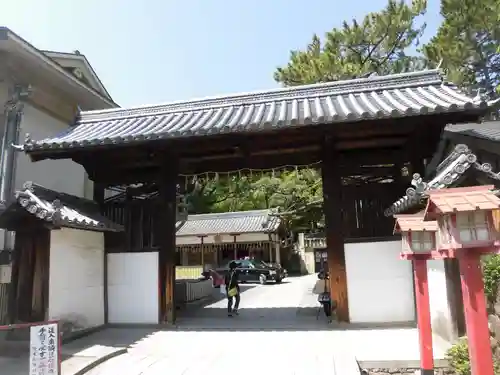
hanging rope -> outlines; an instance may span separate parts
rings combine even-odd
[[[262,175],[266,173],[270,173],[274,177],[276,173],[282,171],[293,170],[297,171],[301,169],[307,169],[321,164],[321,160],[310,164],[298,165],[294,165],[290,164],[284,165],[274,168],[263,169],[249,168],[236,169],[232,171],[222,172],[218,172],[210,171],[197,174],[180,174],[179,176],[187,178],[196,179],[197,177],[204,176],[208,179],[210,175],[214,175],[216,179],[224,175],[228,176],[235,175],[241,178],[242,174],[248,173],[251,176],[256,175],[258,172]]]

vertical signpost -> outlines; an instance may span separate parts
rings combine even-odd
[[[30,368],[29,375],[61,375],[61,368],[60,363],[61,359],[60,352],[60,342],[59,331],[57,322],[44,322],[30,327],[30,349],[29,364]]]

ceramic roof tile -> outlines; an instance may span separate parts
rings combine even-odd
[[[186,221],[177,222],[177,236],[188,236],[205,235],[243,233],[251,233],[264,232],[268,233],[277,231],[281,221],[279,217],[272,215],[272,210],[254,210],[247,211],[220,213],[193,215],[189,215]]]
[[[385,210],[385,215],[389,216],[401,213],[418,205],[419,203],[424,202],[430,192],[451,187],[463,178],[465,174],[470,168],[481,171],[489,176],[500,179],[500,175],[497,175],[491,171],[491,165],[479,163],[475,154],[464,144],[458,144],[455,148],[439,165],[436,169],[435,176],[428,182],[424,182],[419,174],[414,174],[412,182],[413,186],[407,189],[404,196],[392,204],[389,208]]]
[[[488,108],[488,103],[477,98],[469,98],[454,86],[444,82],[438,70],[425,71],[301,86],[250,93],[125,109],[117,109],[82,112],[73,127],[59,135],[40,140],[27,139],[23,147],[26,152],[47,151],[119,144],[141,143],[157,139],[177,138],[240,132],[245,133],[269,130],[286,127],[348,122],[449,112],[458,112]]]
[[[7,215],[16,209],[11,209],[14,204],[18,205],[31,214],[42,220],[53,223],[56,226],[99,231],[123,231],[123,227],[110,221],[99,213],[99,208],[95,202],[82,198],[67,194],[54,191],[27,181],[23,186],[23,190],[16,192],[16,197],[15,201],[8,204],[4,204],[2,215]]]
[[[480,123],[471,123],[459,124],[447,125],[445,129],[445,135],[458,134],[463,135],[494,141],[500,141],[500,121],[487,121]]]

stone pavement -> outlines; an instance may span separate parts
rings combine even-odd
[[[353,325],[326,324],[322,315],[317,319],[318,304],[311,292],[315,279],[313,275],[290,279],[281,285],[246,285],[242,294],[241,311],[238,317],[228,318],[225,311],[226,301],[222,299],[197,310],[184,312],[176,329],[156,331],[135,342],[126,354],[110,360],[90,371],[88,375],[106,375],[121,374],[128,375],[185,374],[216,374],[235,370],[241,375],[259,372],[278,372],[283,375],[321,373],[350,375],[359,373],[356,358],[365,368],[419,367],[418,336],[416,329],[406,327],[394,328],[353,327]],[[442,358],[447,345],[438,341],[434,348],[437,358]]]
[[[186,313],[179,319],[177,330],[158,331],[133,344],[125,355],[110,360],[90,371],[87,375],[109,375],[113,374],[136,375],[151,375],[168,373],[172,375],[212,374],[227,373],[235,369],[238,374],[254,374],[258,372],[289,374],[302,374],[321,373],[351,375],[360,374],[354,358],[340,344],[330,343],[331,330],[324,320],[316,320],[317,303],[315,298],[307,299],[315,279],[315,275],[295,278],[291,278],[282,284],[258,285],[243,285],[239,317],[228,318],[226,312],[226,300],[222,299],[195,311]]]
[[[121,349],[128,348],[126,353],[110,359],[87,372],[88,375],[132,375],[179,374],[222,373],[235,367],[239,374],[254,374],[258,368],[260,372],[276,371],[282,374],[309,374],[319,371],[330,374],[359,375],[356,359],[366,368],[418,367],[418,336],[415,328],[401,327],[387,329],[349,326],[336,324],[328,325],[321,314],[317,320],[318,303],[310,292],[316,277],[312,275],[288,279],[285,283],[278,285],[244,285],[239,317],[228,318],[226,312],[226,302],[223,298],[200,307],[183,311],[176,327],[132,328],[110,328],[62,347],[66,353],[81,353],[83,348],[96,347],[86,352],[102,351],[100,347]],[[434,349],[437,358],[442,358],[447,347],[446,343],[436,341]],[[20,372],[13,368],[8,372],[0,361],[1,374],[26,375],[26,371]],[[73,375],[75,367],[67,365],[63,368],[63,375]]]
[[[132,333],[128,333],[129,341],[125,342],[121,342],[103,331],[71,342],[62,346],[62,358],[61,371],[62,375],[80,375],[85,373],[92,368],[109,359],[117,356],[126,353],[128,345],[132,342]],[[17,375],[25,375],[29,374],[29,357],[24,353],[17,356],[0,357],[0,374]],[[142,332],[138,333],[140,337],[144,336]]]

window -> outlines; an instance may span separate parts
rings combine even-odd
[[[465,213],[457,213],[457,228],[459,232],[461,242],[481,241],[485,241],[489,239],[489,227],[487,219],[486,212],[482,211],[475,211],[477,212]]]
[[[411,235],[411,247],[413,251],[429,251],[433,249],[433,236],[432,232],[426,231],[422,231],[424,232],[412,232]]]
[[[243,268],[253,268],[253,266],[249,260],[244,260],[242,261],[238,263],[240,263],[240,267]]]

